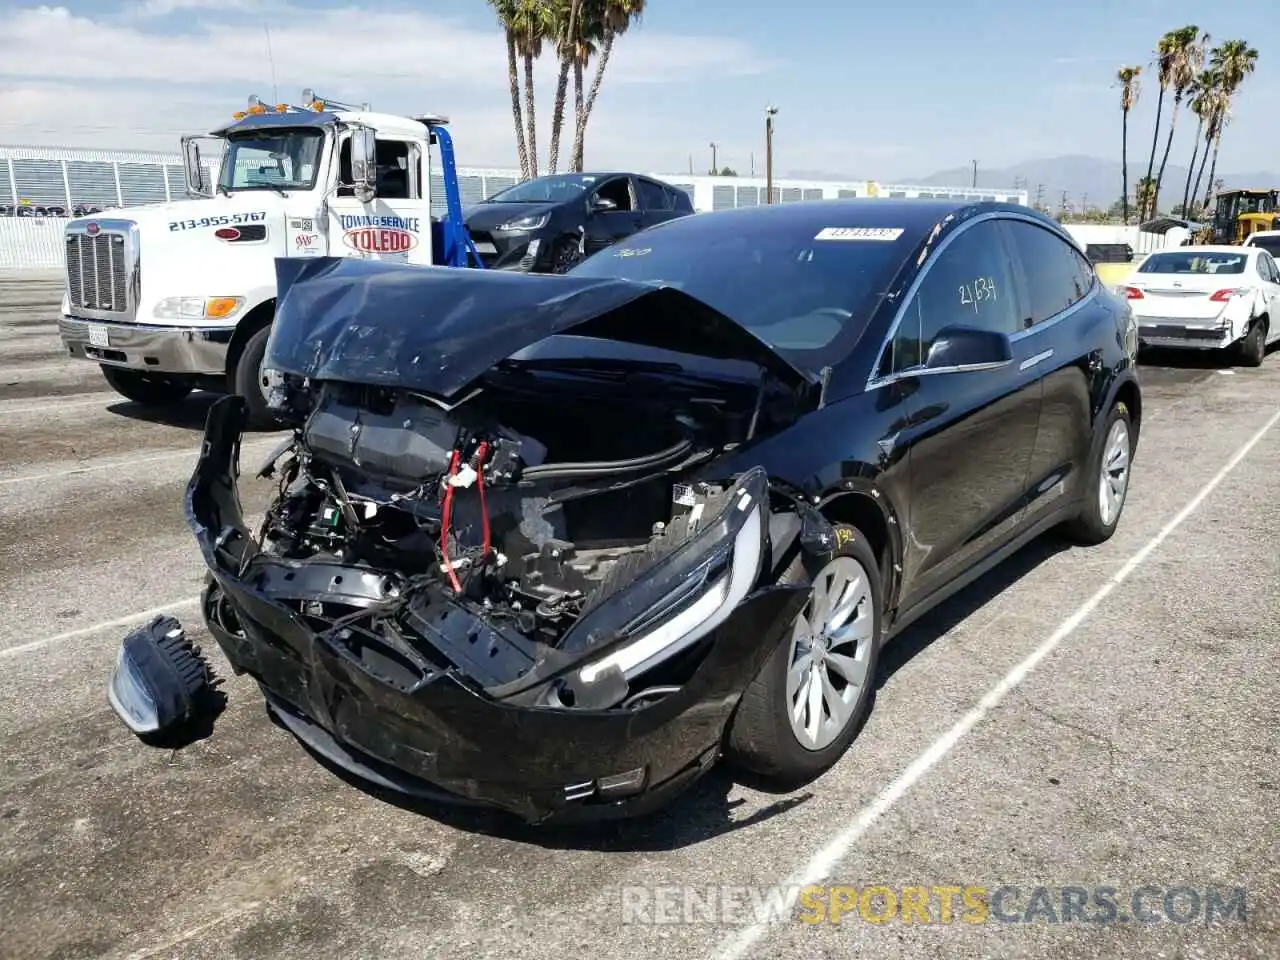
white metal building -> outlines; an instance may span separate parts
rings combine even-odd
[[[10,146],[0,146],[0,268],[60,269],[61,245],[57,242],[65,219],[109,208],[170,201],[186,198],[182,159],[179,154]],[[868,180],[824,181],[774,179],[773,200],[780,203],[818,199],[871,196],[904,197],[941,197],[1028,203],[1027,191],[878,184]],[[649,172],[653,176],[689,193],[698,212],[758,205],[766,201],[766,181],[761,177],[719,177]],[[462,167],[458,170],[463,205],[474,203],[518,182],[518,170]],[[444,201],[442,185],[437,177],[433,184],[432,202],[443,213]],[[219,160],[212,158],[206,162],[212,176]]]

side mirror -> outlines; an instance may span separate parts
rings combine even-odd
[[[361,202],[369,202],[375,196],[376,168],[376,146],[375,133],[372,128],[362,126],[353,128],[350,139],[352,177],[356,198]]]
[[[1012,344],[1009,336],[998,332],[963,326],[948,326],[939,331],[930,348],[924,367],[931,370],[984,369],[1002,366],[1012,361]]]
[[[182,144],[184,156],[184,173],[188,195],[195,197],[206,197],[212,195],[205,185],[205,172],[202,162],[198,143],[195,137],[188,136],[182,138]]]
[[[597,213],[616,211],[618,207],[617,203],[607,198],[596,196],[591,202],[591,212]]]

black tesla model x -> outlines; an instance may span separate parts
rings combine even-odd
[[[721,758],[792,783],[827,770],[850,745],[870,707],[880,645],[936,603],[1051,527],[1089,545],[1108,539],[1121,519],[1141,417],[1134,318],[1057,224],[1021,206],[861,198],[788,204],[683,217],[623,239],[560,277],[343,260],[278,260],[279,308],[265,363],[272,408],[294,428],[287,446],[263,468],[281,484],[264,518],[241,516],[235,482],[245,403],[228,396],[210,411],[205,447],[186,495],[189,521],[211,572],[205,619],[233,665],[258,680],[273,714],[308,745],[355,774],[408,793],[494,805],[533,820],[630,814],[662,803]]]

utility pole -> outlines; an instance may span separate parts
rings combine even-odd
[[[1043,209],[1044,203],[1044,183],[1039,183],[1036,190],[1035,209]]]
[[[688,161],[688,171],[690,176],[694,176],[694,166],[693,157],[690,153]]]
[[[1089,208],[1088,205],[1088,194],[1084,193],[1082,196],[1081,207],[1081,213],[1087,213]]]
[[[1068,201],[1068,191],[1063,190],[1061,198],[1061,210],[1065,212],[1069,210]]]
[[[717,149],[718,145],[714,142],[710,142],[710,148],[712,152],[712,160],[711,171],[712,175],[718,175],[719,169],[717,161]]]
[[[766,156],[766,203],[773,204],[773,119],[779,109],[771,104],[765,108]]]
[[[975,188],[977,187],[977,175],[978,161],[973,159],[972,164],[972,187]]]
[[[754,150],[750,154],[750,176],[754,179]]]

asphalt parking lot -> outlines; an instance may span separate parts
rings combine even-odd
[[[1280,351],[1257,370],[1161,356],[1142,368],[1146,413],[1126,512],[1116,537],[1098,549],[1067,549],[1052,539],[1036,544],[912,629],[884,655],[877,708],[851,752],[826,776],[795,793],[775,794],[719,771],[654,819],[583,830],[517,828],[498,818],[409,806],[371,795],[320,764],[266,717],[256,687],[231,673],[198,622],[194,601],[204,569],[182,518],[181,493],[195,459],[208,398],[198,394],[161,422],[108,391],[96,367],[63,359],[56,331],[57,285],[0,278],[0,884],[0,955],[17,958],[662,957],[1269,957],[1280,956],[1280,708]],[[148,611],[174,612],[210,650],[229,702],[207,738],[177,752],[143,747],[109,709],[104,690],[121,636]],[[828,901],[855,904],[867,888],[889,888],[834,920],[832,910],[768,923],[751,909],[752,898],[805,883],[835,884]],[[970,912],[884,915],[907,887],[1005,890],[999,909]],[[1071,919],[1062,889],[1115,887],[1115,920]],[[1240,889],[1239,909],[1206,923],[1211,892]],[[275,441],[268,433],[245,441],[245,460],[255,464]],[[265,484],[244,480],[246,513],[265,506]],[[1151,913],[1132,913],[1137,890]]]

